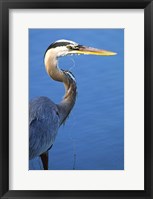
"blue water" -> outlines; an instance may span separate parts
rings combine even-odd
[[[53,42],[60,39],[68,39],[84,45],[112,51],[119,53],[115,56],[109,56],[107,57],[87,55],[76,56],[72,56],[60,58],[59,63],[60,68],[71,70],[76,77],[78,90],[78,96],[74,107],[65,125],[60,128],[54,144],[49,154],[49,169],[54,170],[72,170],[73,168],[77,170],[124,170],[124,30],[122,29],[29,29],[29,98],[31,99],[40,96],[47,96],[52,99],[55,103],[59,103],[64,93],[64,88],[62,83],[56,82],[49,78],[45,70],[43,59],[46,48]],[[31,163],[30,169],[40,169],[40,161],[36,159]]]

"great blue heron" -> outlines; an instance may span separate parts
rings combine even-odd
[[[68,116],[72,109],[75,103],[77,90],[76,81],[74,76],[71,72],[67,70],[63,70],[58,67],[58,58],[62,56],[77,54],[86,54],[106,56],[115,55],[116,53],[104,50],[101,50],[94,48],[84,46],[69,40],[58,40],[50,45],[47,49],[44,56],[44,61],[47,73],[52,79],[56,81],[63,82],[65,87],[65,95],[62,101],[58,104],[56,104],[46,97],[39,97],[35,99],[30,102],[29,111],[29,159],[32,159],[38,156],[40,156],[45,170],[48,170],[48,151],[52,146],[56,137],[59,128],[64,122]]]

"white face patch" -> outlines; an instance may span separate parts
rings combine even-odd
[[[67,55],[69,51],[66,46],[61,46],[54,48],[55,54],[56,52],[57,57],[64,56],[66,56]]]

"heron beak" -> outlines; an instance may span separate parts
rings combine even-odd
[[[92,47],[88,47],[80,45],[79,44],[77,50],[73,50],[73,53],[79,54],[90,55],[106,56],[112,56],[117,54],[117,53],[105,50],[93,48]]]

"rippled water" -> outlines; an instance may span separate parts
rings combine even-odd
[[[59,102],[64,94],[64,88],[62,83],[56,82],[49,78],[45,70],[43,59],[44,53],[47,47],[53,42],[59,39],[69,39],[85,45],[117,52],[117,56],[100,57],[102,56],[82,56],[64,57],[59,60],[59,66],[64,69],[70,69],[76,77],[78,90],[78,96],[74,107],[66,124],[59,129],[54,145],[50,151],[49,158],[49,169],[56,170],[69,170],[73,169],[80,170],[120,170],[124,169],[124,30],[122,29],[29,29],[29,100],[38,96],[49,96],[55,103]],[[30,162],[30,169],[40,169],[40,161],[36,159]]]

